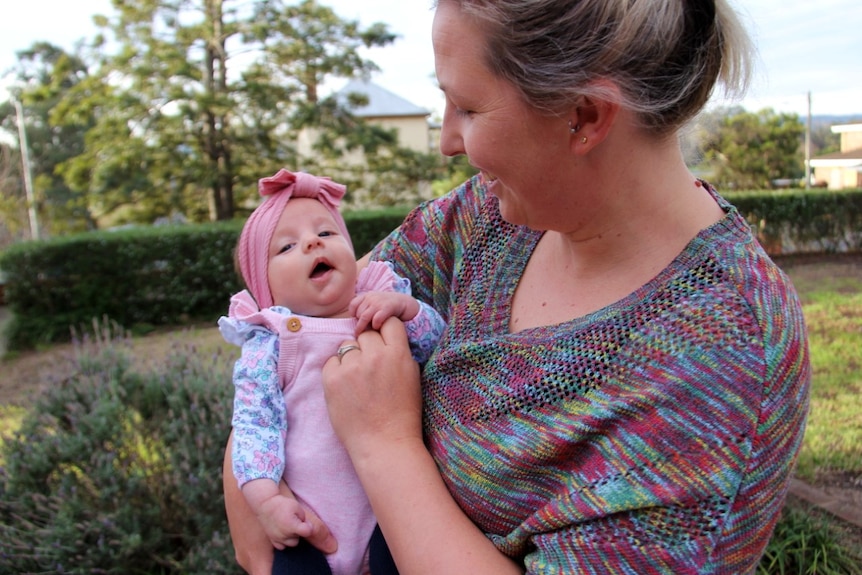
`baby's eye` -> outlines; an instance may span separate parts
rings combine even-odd
[[[294,247],[295,243],[286,243],[281,247],[277,253],[279,254],[284,253],[288,251]]]
[[[321,237],[327,237],[335,235],[335,232],[331,231],[323,231],[318,234],[320,238]]]

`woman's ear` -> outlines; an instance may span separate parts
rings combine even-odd
[[[593,95],[580,98],[578,105],[573,108],[569,116],[569,123],[571,143],[570,144],[574,152],[583,154],[591,150],[607,137],[614,123],[620,108],[619,101],[619,90],[615,84],[604,80],[593,83],[601,88],[598,93],[602,96]]]

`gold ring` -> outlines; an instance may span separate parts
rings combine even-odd
[[[357,345],[353,344],[343,346],[339,347],[337,351],[337,355],[340,362],[344,355],[350,351],[354,350],[358,350],[361,348]]]

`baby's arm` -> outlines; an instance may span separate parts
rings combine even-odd
[[[246,336],[241,355],[235,366],[233,379],[235,387],[232,452],[232,470],[245,500],[255,516],[259,519],[270,542],[279,550],[288,545],[295,545],[299,537],[309,537],[312,528],[299,504],[295,499],[280,494],[278,485],[284,469],[284,438],[286,431],[286,410],[279,385],[277,351],[278,335],[268,330],[255,329]]]
[[[359,294],[351,301],[350,311],[357,319],[357,335],[369,327],[378,331],[385,321],[391,317],[396,317],[405,323],[416,317],[420,310],[419,302],[407,293],[374,291]]]
[[[299,538],[306,538],[311,536],[313,531],[313,524],[307,520],[305,512],[296,499],[282,495],[277,484],[268,479],[257,479],[245,483],[242,487],[242,494],[262,525],[273,546],[278,549],[283,549],[288,545],[295,545]]]

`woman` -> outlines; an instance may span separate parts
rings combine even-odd
[[[343,343],[361,348],[324,366],[324,385],[332,425],[349,453],[401,573],[745,573],[754,571],[780,512],[803,433],[810,377],[806,336],[800,305],[789,281],[768,258],[737,211],[686,169],[677,140],[678,130],[704,106],[718,79],[733,90],[746,81],[749,43],[726,1],[441,0],[436,7],[433,36],[438,81],[447,99],[440,148],[447,155],[465,154],[481,174],[443,198],[419,207],[369,257],[394,262],[396,272],[412,280],[415,296],[436,308],[448,322],[447,332],[419,376],[397,321]],[[330,549],[333,543],[321,526],[310,542]],[[235,541],[242,564],[250,545]]]

